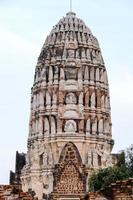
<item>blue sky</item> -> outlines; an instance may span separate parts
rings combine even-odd
[[[4,184],[8,183],[10,169],[14,169],[15,165],[15,154],[16,150],[22,151],[26,151],[26,145],[27,141],[30,106],[30,88],[32,87],[34,72],[38,55],[45,40],[46,36],[52,28],[59,20],[63,16],[69,11],[69,0],[47,0],[0,0],[0,93],[0,175],[0,184]],[[73,9],[77,14],[77,16],[83,19],[94,35],[98,38],[102,51],[109,77],[110,90],[112,113],[113,133],[113,137],[115,140],[114,153],[129,146],[133,141],[133,134],[132,130],[133,118],[133,11],[133,0],[127,0],[73,0]]]

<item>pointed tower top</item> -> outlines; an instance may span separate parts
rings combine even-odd
[[[75,15],[77,14],[72,11],[73,10],[72,7],[72,1],[74,0],[70,0],[70,10],[66,15],[71,17],[72,15],[72,17],[77,16]]]
[[[70,0],[70,12],[72,12],[72,0]]]

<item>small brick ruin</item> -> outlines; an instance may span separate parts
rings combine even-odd
[[[111,184],[111,186],[104,189],[98,192],[94,193],[89,193],[86,198],[88,200],[133,200],[133,178],[130,179],[122,181],[118,181],[115,183]]]
[[[20,200],[18,199],[25,200],[33,200],[33,199],[29,193],[23,192],[20,186],[16,185],[0,185],[0,200]]]
[[[76,181],[75,179],[73,180],[74,175],[71,174],[73,171],[73,169],[75,174],[75,168],[73,164],[73,166],[70,170],[69,166],[65,166],[67,167],[63,170],[64,172],[60,177],[62,183],[65,183],[61,185],[58,182],[57,185],[57,189],[59,193],[62,193],[62,198],[65,199],[74,199],[95,200],[133,200],[133,178],[131,179],[126,180],[122,181],[118,181],[115,183],[111,184],[111,186],[97,192],[89,193],[83,198],[83,196],[82,195],[72,196],[70,195],[66,198],[65,198],[65,194],[70,192],[77,193],[78,189],[80,193],[83,188],[83,184],[82,186],[80,179],[81,177],[78,179],[79,183],[79,188],[75,188],[73,186],[73,182],[70,181],[72,181],[76,182],[77,180],[77,173],[76,176]],[[14,185],[0,185],[0,200],[37,200],[37,199],[32,197],[31,194],[23,192],[20,186]],[[59,199],[57,194],[56,193],[56,188],[55,191],[52,197],[55,200],[55,199]],[[70,182],[72,187],[70,188],[67,187],[67,181]],[[65,173],[66,171],[64,170],[68,170],[66,175]]]

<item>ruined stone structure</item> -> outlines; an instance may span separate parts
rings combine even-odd
[[[34,199],[33,199],[31,195],[29,193],[23,192],[21,188],[17,185],[0,185],[0,200],[36,200]]]
[[[21,173],[21,181],[24,192],[32,188],[39,200],[45,199],[84,199],[85,195],[88,190],[88,180],[93,170],[106,167],[112,165],[116,160],[115,156],[111,154],[113,143],[111,129],[111,121],[110,104],[109,89],[107,73],[98,42],[90,30],[81,19],[77,18],[75,13],[69,12],[66,17],[62,18],[56,26],[54,26],[50,34],[47,38],[43,46],[37,63],[31,97],[31,111],[29,127],[28,145],[28,149],[26,157],[26,162]]]
[[[117,182],[112,184],[108,187],[103,189],[103,190],[93,193],[91,193],[87,194],[86,198],[84,199],[89,200],[133,200],[133,178],[127,180],[117,181]]]

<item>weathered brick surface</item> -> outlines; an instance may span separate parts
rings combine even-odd
[[[117,181],[117,182],[113,184],[109,187],[105,189],[95,193],[90,193],[88,196],[88,200],[133,200],[133,179],[128,179],[130,180],[121,181]]]
[[[31,194],[26,193],[21,190],[20,186],[14,185],[0,185],[0,200],[20,200],[18,199],[25,200],[33,200],[33,198],[29,195]]]
[[[81,160],[80,156],[77,149],[74,145],[73,143],[68,143],[64,148],[62,152],[60,158],[58,166],[57,164],[55,170],[54,190],[53,194],[56,195],[62,196],[63,195],[73,195],[80,196],[84,194],[85,194],[86,188],[86,179],[84,167]]]

